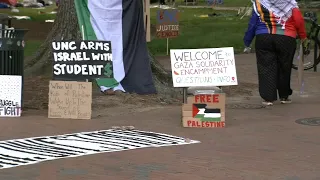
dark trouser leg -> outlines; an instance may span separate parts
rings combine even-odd
[[[255,47],[256,51],[257,67],[258,71],[259,89],[260,96],[266,101],[272,102],[277,100],[277,66],[277,58],[275,50],[272,44],[273,40],[273,35],[267,34],[263,34],[261,35],[257,35],[256,38]]]
[[[292,95],[291,82],[291,73],[293,60],[296,48],[296,39],[291,37],[280,35],[275,35],[274,44],[275,42],[275,47],[277,51],[278,69],[278,89],[279,97],[282,98],[288,98],[288,96]]]

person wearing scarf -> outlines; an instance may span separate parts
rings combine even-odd
[[[283,104],[292,103],[288,96],[292,95],[292,91],[290,83],[291,79],[291,70],[296,47],[296,39],[297,35],[303,42],[307,38],[306,33],[304,19],[295,0],[252,0],[253,4],[253,12],[248,25],[248,28],[244,36],[245,52],[249,50],[252,41],[256,36],[255,45],[259,85],[259,93],[263,100],[263,105],[272,105],[277,99],[279,94],[280,102]]]

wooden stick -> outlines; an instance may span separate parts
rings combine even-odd
[[[169,38],[167,38],[167,55],[169,55]]]
[[[189,88],[185,87],[184,87],[182,88],[183,92],[183,103],[187,103],[187,99],[188,95],[187,90]]]

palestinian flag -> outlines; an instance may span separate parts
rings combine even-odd
[[[206,108],[208,104],[193,104],[193,116],[194,118],[198,118],[202,121],[213,121],[217,122],[221,121],[221,109],[217,108],[210,108],[212,109]]]
[[[156,92],[152,77],[152,73],[149,59],[144,25],[143,4],[143,0],[74,0],[80,29],[83,35],[84,40],[100,40],[111,41],[113,64],[113,69],[114,77],[102,78],[96,80],[102,91],[110,89],[136,93],[141,94],[152,94]]]

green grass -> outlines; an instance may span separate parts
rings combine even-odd
[[[16,8],[19,9],[19,13],[14,13],[9,9],[2,9],[0,12],[1,13],[7,14],[13,16],[29,16],[31,19],[31,21],[42,22],[49,19],[55,19],[56,14],[39,14],[39,10],[40,11],[48,13],[54,11],[54,9],[57,7],[55,6],[52,6],[48,7],[44,8],[46,9],[42,9],[22,8]],[[25,50],[24,51],[24,55],[27,57],[32,56],[37,50],[43,42],[44,41],[36,40],[30,40],[26,42]],[[30,21],[28,20],[20,20],[23,21]]]
[[[169,49],[191,49],[204,48],[227,47],[234,47],[236,53],[240,52],[244,49],[243,40],[244,32],[246,31],[248,20],[248,16],[240,21],[240,17],[235,16],[237,12],[233,11],[215,11],[211,9],[185,9],[180,8],[180,32],[179,37],[175,38],[169,39]],[[152,36],[152,41],[148,43],[149,50],[155,55],[166,55],[166,39],[158,39]],[[18,15],[26,15],[32,17],[33,21],[43,21],[46,19],[54,19],[54,15],[38,15],[39,10],[22,8]],[[40,46],[43,41],[27,41],[25,49],[25,56],[31,56]],[[209,14],[215,12],[222,15],[230,15],[229,17],[221,16],[204,18],[194,17],[196,16]],[[157,9],[151,9],[151,24],[156,24],[156,20],[155,17]],[[51,9],[46,9],[47,13],[53,10]],[[234,0],[239,2],[244,0]],[[228,1],[225,1],[226,4]]]
[[[24,53],[25,57],[29,57],[33,55],[34,55],[35,51],[36,52],[43,42],[44,41],[38,41],[34,40],[32,41],[27,41],[25,45]]]
[[[225,17],[221,16],[204,18],[195,17],[195,15],[203,15],[215,12],[219,14],[230,15],[236,15],[237,12],[233,11],[216,11],[206,8],[208,9],[180,9],[180,19],[179,23],[180,27],[180,32],[179,37],[175,38],[169,39],[169,49],[191,49],[204,48],[227,47],[234,47],[235,53],[243,52],[242,51],[244,47],[243,40],[244,34],[247,28],[249,17],[246,17],[241,20],[240,21],[240,17],[235,16],[231,17]],[[166,46],[167,42],[166,39],[158,39],[153,37],[152,41],[148,43],[149,50],[156,55],[166,55]],[[151,9],[151,24],[155,24],[155,16],[157,9]],[[308,32],[310,25],[309,23],[306,23],[307,31]],[[320,19],[320,13],[318,13],[318,19]],[[251,45],[254,47],[254,44]]]
[[[211,9],[180,9],[180,36],[169,40],[169,49],[183,49],[188,48],[192,49],[197,48],[234,47],[236,52],[242,50],[243,47],[242,38],[247,25],[247,19],[240,20],[236,15],[236,11],[215,11],[216,13],[229,15],[232,17],[218,17],[200,18],[194,16],[204,15],[215,12]],[[148,46],[151,52],[155,55],[166,55],[166,39],[156,39],[154,36],[152,42],[148,43]],[[43,21],[46,19],[53,19],[55,15],[39,15],[35,9],[27,9],[25,8],[20,11],[19,15],[27,15],[31,17],[33,21]],[[25,48],[25,56],[31,56],[38,48],[42,42],[40,41],[28,41]],[[151,23],[153,24],[157,23],[155,17],[157,9],[151,9],[152,16],[151,17]],[[52,10],[46,10],[49,12]]]
[[[225,2],[221,5],[217,5],[219,6],[224,7],[242,7],[246,6],[252,2],[249,0],[222,0]],[[207,5],[207,0],[201,0],[197,2],[197,5]],[[182,2],[181,0],[175,1],[182,5],[186,5],[183,3],[179,3]]]
[[[224,15],[229,15],[229,17],[219,16],[215,17],[201,18],[195,16],[208,14],[213,13],[213,9],[180,9],[180,19],[179,23],[180,27],[180,32],[179,37],[170,39],[169,42],[169,49],[184,49],[188,48],[192,49],[201,48],[229,47],[234,47],[236,52],[242,50],[244,45],[242,39],[247,26],[248,21],[247,18],[240,20],[240,17],[236,16],[237,12],[233,11],[215,11],[216,13]],[[152,41],[147,44],[151,52],[156,55],[166,55],[166,39],[157,39],[153,37]],[[155,24],[155,17],[156,9],[152,9],[151,13],[151,24]]]
[[[223,6],[230,7],[242,7],[246,6],[252,2],[249,0],[224,0],[224,2]]]
[[[16,8],[19,9],[19,13],[10,12],[12,11],[9,9],[1,9],[0,13],[12,15],[10,16],[28,16],[30,17],[32,21],[44,22],[46,20],[50,19],[54,19],[56,15],[54,14],[39,14],[40,11],[48,13],[53,11],[56,7],[55,6],[51,6],[44,9],[40,9],[24,8]]]
[[[217,5],[219,6],[226,7],[243,7],[247,5],[252,2],[249,0],[222,0],[225,2],[221,5]],[[197,0],[197,4],[195,5],[200,6],[206,6],[207,4],[207,0]],[[175,0],[177,6],[178,5],[185,5],[185,4],[184,0]],[[157,2],[152,4],[157,4],[160,2],[156,1]],[[190,4],[188,4],[188,6],[193,6]]]

